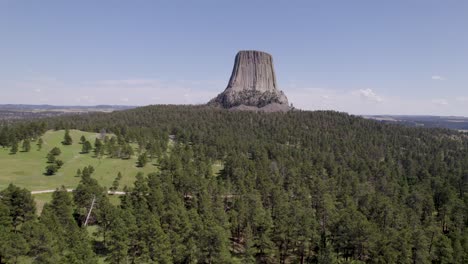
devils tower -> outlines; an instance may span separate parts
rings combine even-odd
[[[273,111],[289,111],[288,100],[284,93],[278,89],[273,64],[273,59],[271,55],[267,53],[259,51],[239,51],[236,56],[232,74],[226,89],[220,94],[209,102],[208,105],[232,109],[249,110],[256,110],[272,112]]]

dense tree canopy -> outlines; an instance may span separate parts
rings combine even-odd
[[[0,130],[0,145],[7,147],[21,140],[38,138],[45,130],[70,128],[98,132],[106,131],[94,144],[95,158],[125,158],[138,150],[140,167],[155,158],[159,169],[148,175],[136,175],[134,186],[125,186],[119,207],[109,203],[105,190],[94,178],[93,169],[87,167],[80,171],[81,182],[72,198],[64,189],[58,189],[38,220],[33,217],[14,217],[17,207],[3,194],[0,205],[1,236],[10,236],[18,241],[19,248],[9,244],[0,246],[0,262],[10,263],[10,255],[41,256],[34,259],[37,264],[61,260],[70,263],[94,263],[97,255],[112,263],[448,263],[467,263],[468,256],[468,136],[453,130],[411,128],[381,123],[331,111],[274,113],[233,112],[202,107],[180,106],[150,106],[127,111],[54,118],[3,126]],[[93,199],[98,202],[90,215],[90,225],[95,225],[103,239],[102,244],[93,243],[82,227]],[[47,242],[39,246],[36,238],[40,236]],[[9,187],[2,193],[10,193],[18,187]],[[80,243],[72,246],[71,239],[79,239]],[[130,146],[130,142],[139,145],[135,151]],[[27,196],[23,195],[26,204],[30,204]],[[221,171],[213,170],[221,165]]]

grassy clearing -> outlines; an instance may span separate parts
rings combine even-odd
[[[44,193],[40,194],[33,194],[33,197],[36,203],[36,212],[39,216],[40,215],[45,204],[46,203],[50,202],[52,199],[52,193]],[[109,198],[110,203],[116,206],[120,205],[120,195],[108,195],[108,200]]]
[[[220,162],[222,161],[219,161],[215,162],[212,166],[213,175],[216,176],[218,176],[224,168],[224,163]]]
[[[52,199],[52,193],[45,193],[41,194],[34,194],[33,197],[36,203],[36,212],[39,216],[40,215],[45,204],[46,203],[50,202]]]
[[[78,141],[83,134],[89,141],[93,143],[98,134],[74,130],[70,130],[70,134],[73,139],[73,144],[69,146],[65,146],[61,144],[64,134],[63,130],[57,131],[49,131],[44,134],[42,138],[44,142],[42,149],[40,151],[37,149],[36,142],[32,142],[32,147],[30,152],[19,152],[11,156],[9,149],[4,148],[0,148],[0,190],[5,188],[11,183],[28,189],[32,191],[54,189],[63,185],[68,188],[75,188],[81,178],[75,177],[77,169],[90,165],[96,169],[93,175],[101,185],[110,187],[119,170],[123,176],[120,182],[120,189],[126,185],[131,186],[137,173],[142,172],[146,174],[152,172],[157,171],[157,167],[152,164],[155,162],[150,162],[143,168],[136,167],[136,155],[130,159],[126,160],[106,158],[106,157],[100,159],[94,158],[92,153],[86,154],[80,154],[82,146]],[[52,176],[45,176],[44,173],[46,165],[46,154],[54,147],[59,147],[63,153],[57,158],[65,162],[63,166],[57,174]]]

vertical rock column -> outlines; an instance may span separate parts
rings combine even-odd
[[[288,105],[288,101],[283,92],[279,91],[277,86],[272,56],[267,53],[259,51],[240,51],[236,56],[232,73],[227,87],[224,92],[220,94],[209,102],[209,105],[214,105],[229,108],[241,105],[256,107],[260,108],[270,104]]]
[[[258,51],[240,51],[236,56],[233,70],[227,89],[232,89],[237,91],[248,90],[253,90],[261,92],[272,91],[277,90],[275,72],[273,66],[273,60],[271,55],[267,53]]]

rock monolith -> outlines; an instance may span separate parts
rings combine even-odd
[[[208,105],[226,108],[244,110],[261,110],[270,112],[279,111],[289,111],[288,100],[284,93],[278,89],[273,63],[273,59],[271,55],[267,53],[259,51],[239,51],[236,56],[232,74],[227,87],[223,92],[209,102]]]

